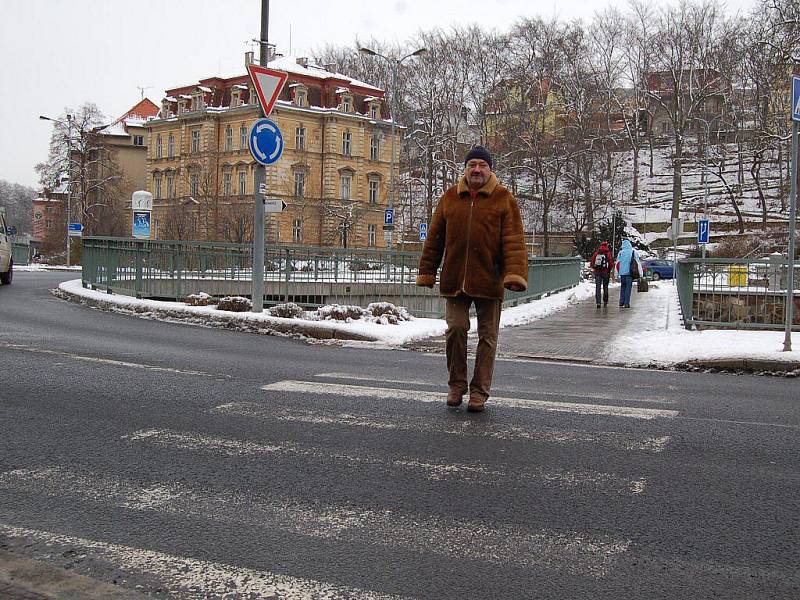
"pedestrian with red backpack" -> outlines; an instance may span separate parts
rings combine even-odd
[[[609,282],[613,261],[613,256],[607,242],[603,241],[598,249],[593,254],[590,260],[590,265],[594,273],[596,287],[595,296],[597,309],[601,307],[601,286],[603,306],[607,306],[609,298]]]

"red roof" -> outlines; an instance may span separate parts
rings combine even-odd
[[[156,117],[160,109],[158,106],[148,99],[144,98],[119,118],[116,122],[122,121],[127,118],[138,118],[145,120],[149,117]]]

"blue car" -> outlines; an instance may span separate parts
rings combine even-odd
[[[667,279],[672,279],[674,276],[674,269],[673,262],[669,260],[657,259],[642,260],[642,264],[645,271],[645,275],[650,277],[654,280]]]

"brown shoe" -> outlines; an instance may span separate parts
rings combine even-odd
[[[475,396],[470,396],[469,401],[467,408],[467,412],[482,412],[484,411],[486,399]]]
[[[456,407],[462,404],[464,392],[455,390],[450,390],[447,397],[447,406],[452,407]]]

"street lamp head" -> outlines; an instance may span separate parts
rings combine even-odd
[[[358,49],[360,53],[371,56],[378,56],[378,53],[371,49],[366,47],[362,47]]]
[[[428,50],[425,48],[420,48],[411,54],[411,56],[419,56],[423,55],[428,54]]]

